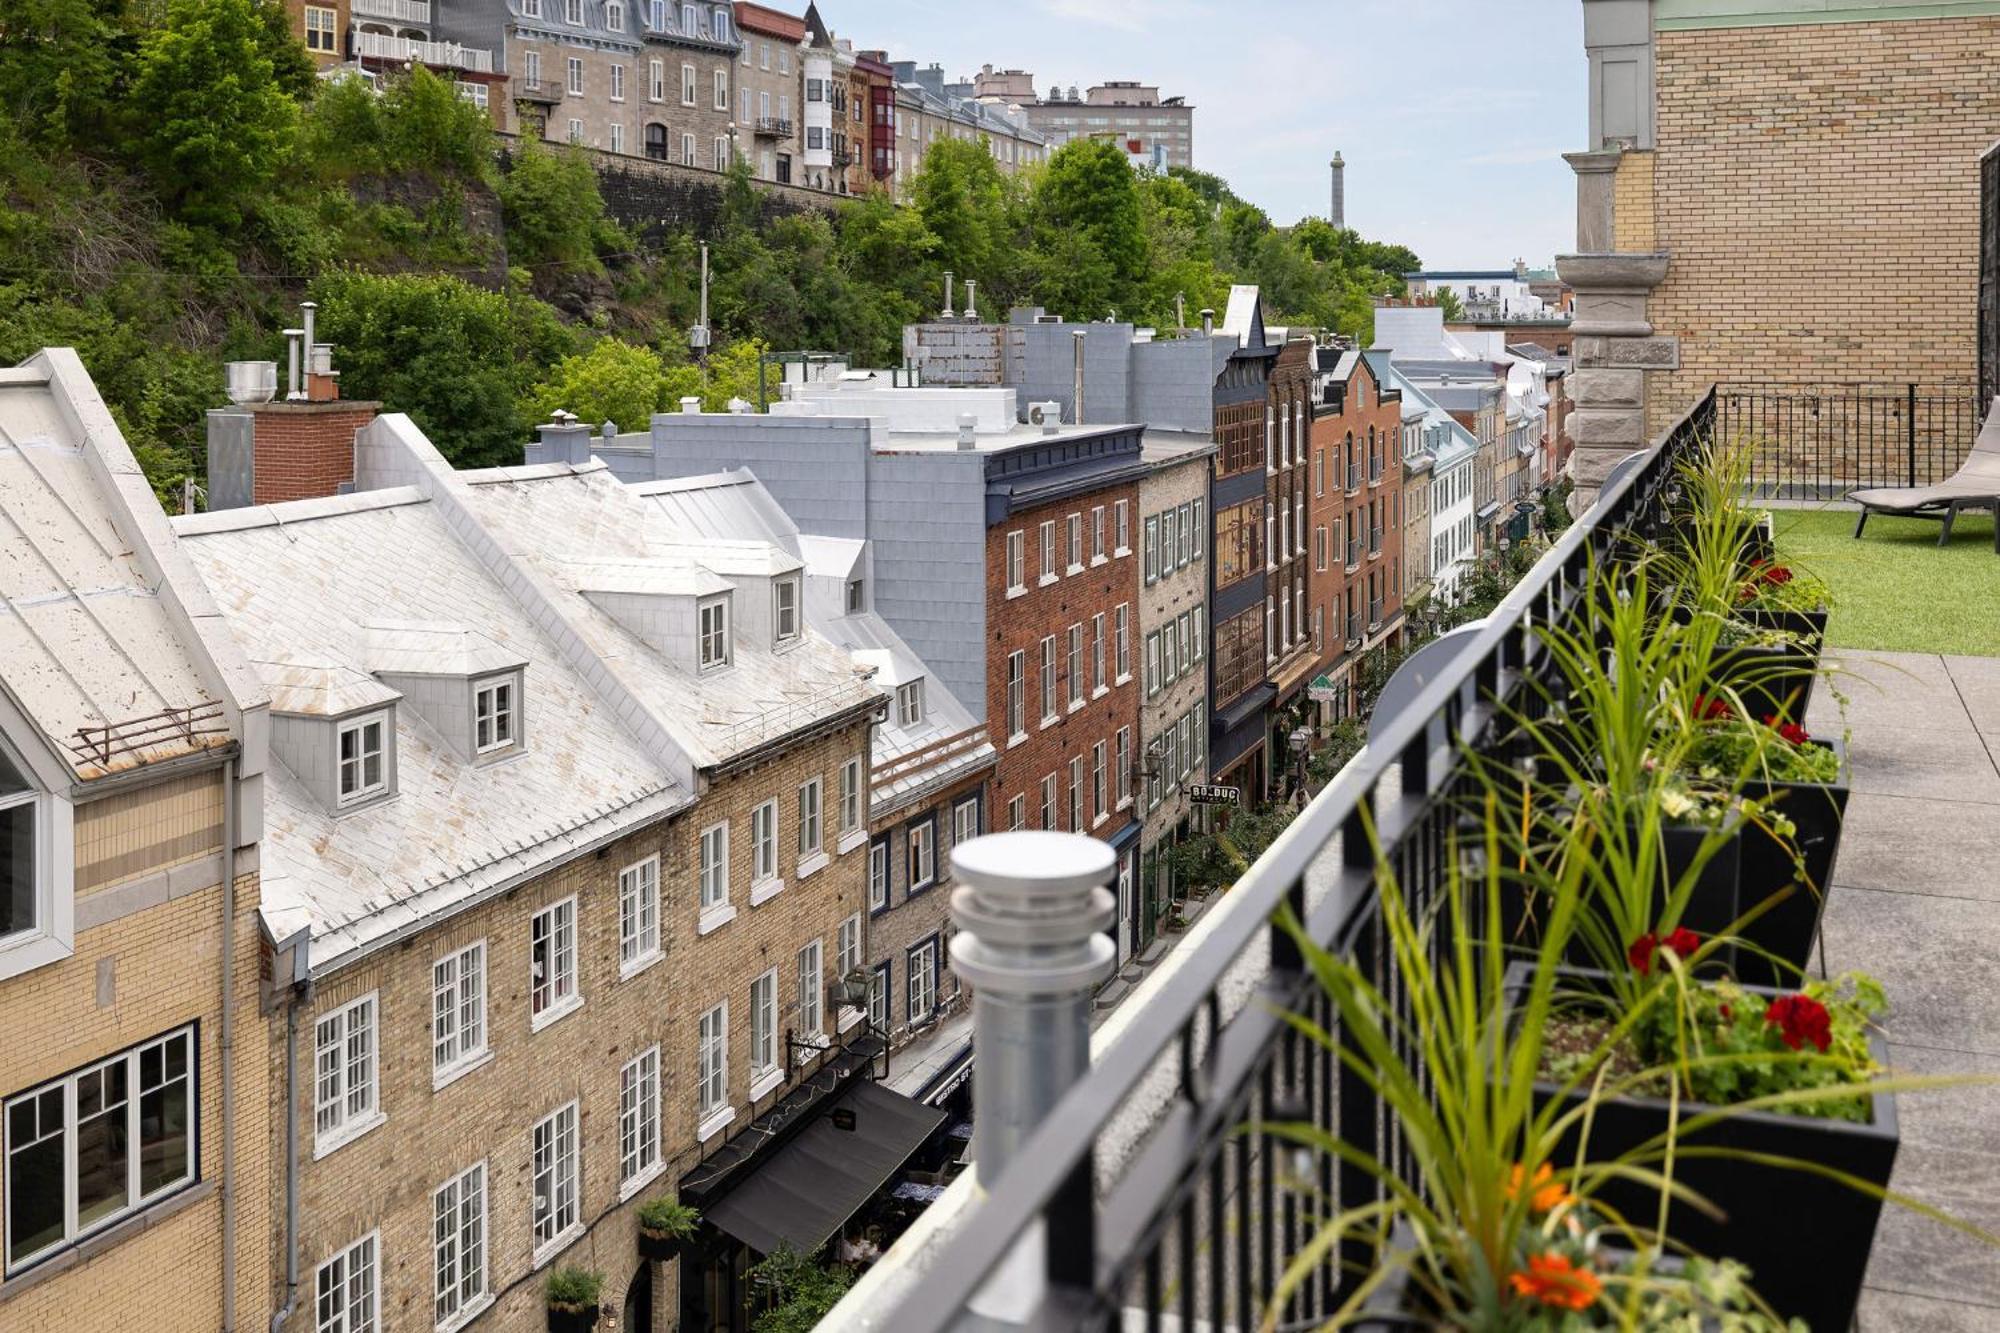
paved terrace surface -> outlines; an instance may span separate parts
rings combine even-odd
[[[1829,971],[1866,970],[1885,983],[1891,1006],[1886,1028],[1896,1072],[1922,1075],[2000,1072],[2000,659],[1852,650],[1839,654],[1851,741],[1853,792],[1825,916],[1825,955]],[[2000,1251],[1908,1210],[1885,1207],[1869,1268],[1859,1322],[1862,1333],[1985,1333],[2000,1329]],[[1904,1093],[1897,1104],[1903,1137],[1892,1187],[1990,1231],[2000,1232],[2000,1086]],[[1821,689],[1808,718],[1817,734],[1839,735],[1842,727],[1838,702]]]

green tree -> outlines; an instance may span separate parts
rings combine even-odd
[[[947,138],[929,146],[911,188],[912,203],[925,228],[937,239],[933,253],[942,258],[938,269],[951,268],[960,279],[970,278],[983,284],[995,297],[1014,266],[1007,232],[1008,186],[991,154],[980,142]]]
[[[1101,319],[1119,305],[1129,312],[1135,305],[1148,257],[1137,187],[1124,153],[1112,144],[1096,140],[1074,140],[1055,152],[1035,190],[1032,205],[1041,270],[1037,277],[1036,296],[1057,312],[1076,319]]]
[[[315,61],[293,30],[291,17],[281,0],[252,0],[262,24],[260,47],[272,63],[274,80],[282,90],[301,105],[312,99],[319,83]]]
[[[146,38],[139,52],[130,106],[136,156],[151,174],[154,187],[187,224],[223,239],[236,232],[250,202],[269,187],[294,139],[297,106],[281,85],[265,45],[268,35],[262,11],[249,0],[169,0],[166,23]]]
[[[112,142],[111,127],[117,87],[127,55],[121,6],[99,0],[0,0],[0,115],[11,119],[25,137],[53,146],[101,149]]]
[[[1454,290],[1447,287],[1439,287],[1431,294],[1442,314],[1444,320],[1448,322],[1462,320],[1465,313],[1462,303]]]
[[[853,1275],[845,1269],[826,1266],[811,1256],[800,1254],[786,1243],[749,1269],[753,1292],[764,1308],[751,1319],[751,1333],[810,1333],[854,1283]]]
[[[530,265],[560,263],[594,271],[600,269],[597,252],[611,230],[594,170],[583,150],[571,144],[553,150],[530,139],[522,139],[510,169],[498,184],[511,262]]]
[[[456,466],[471,467],[519,463],[529,427],[519,408],[527,387],[543,377],[544,368],[571,352],[571,340],[550,307],[525,295],[486,291],[446,275],[378,275],[342,270],[322,276],[312,292],[320,304],[319,330],[336,347],[348,396],[380,400],[386,410],[406,412]]]
[[[531,408],[536,420],[545,420],[558,410],[567,410],[594,427],[608,419],[625,431],[641,431],[649,428],[651,416],[665,405],[666,368],[657,352],[610,337],[597,340],[585,353],[565,358],[531,394]]]

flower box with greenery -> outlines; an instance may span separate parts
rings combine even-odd
[[[544,1284],[549,1333],[587,1333],[597,1325],[600,1315],[599,1304],[604,1280],[602,1273],[565,1265],[552,1271]]]
[[[1669,1262],[1639,1213],[1614,1214],[1597,1206],[1599,1192],[1614,1181],[1663,1191],[1678,1188],[1649,1163],[1599,1154],[1590,1116],[1607,1094],[1577,1075],[1558,1089],[1580,1094],[1580,1109],[1534,1092],[1557,1011],[1559,960],[1584,899],[1582,854],[1548,858],[1550,916],[1533,965],[1507,974],[1499,923],[1506,879],[1501,834],[1507,805],[1490,789],[1479,815],[1484,834],[1474,856],[1455,844],[1443,851],[1444,882],[1431,909],[1413,909],[1378,848],[1375,875],[1385,974],[1319,947],[1286,915],[1306,965],[1330,1002],[1338,1034],[1301,1015],[1288,1016],[1294,1029],[1338,1058],[1345,1076],[1359,1080],[1392,1120],[1402,1151],[1387,1162],[1377,1154],[1375,1120],[1352,1141],[1312,1123],[1263,1124],[1261,1131],[1364,1172],[1377,1183],[1376,1197],[1327,1215],[1289,1261],[1271,1297],[1263,1327],[1273,1329],[1294,1295],[1361,1249],[1373,1257],[1352,1268],[1330,1323],[1366,1329],[1451,1328],[1506,1333],[1567,1333],[1616,1328],[1700,1327],[1728,1313],[1745,1330],[1782,1328],[1732,1265]],[[1599,1063],[1659,999],[1657,991],[1600,1041]],[[1590,1153],[1564,1148],[1586,1136]],[[1310,1181],[1318,1168],[1293,1168]]]
[[[1844,742],[1814,738],[1801,726],[1769,716],[1756,723],[1731,717],[1705,725],[1689,759],[1698,779],[1738,783],[1744,796],[1770,815],[1766,822],[1745,831],[1739,852],[1738,906],[1763,909],[1753,920],[1736,925],[1735,977],[1754,984],[1779,986],[1793,984],[1810,965],[1836,860],[1851,786]]]
[[[1604,1181],[1599,1198],[1614,1213],[1650,1218],[1663,1238],[1694,1253],[1726,1252],[1749,1267],[1758,1294],[1783,1316],[1800,1318],[1812,1329],[1847,1329],[1851,1322],[1900,1140],[1892,1081],[1882,1078],[1887,1051],[1870,1027],[1886,1005],[1879,986],[1865,977],[1847,977],[1791,991],[1693,977],[1714,942],[1683,931],[1633,940],[1626,977],[1564,968],[1556,1008],[1548,1022],[1535,1096],[1564,1111],[1588,1112],[1590,1154],[1648,1165],[1686,1192],[1669,1203],[1653,1184],[1628,1180]],[[1525,986],[1524,964],[1510,968],[1509,985]],[[1578,1150],[1574,1140],[1558,1149],[1558,1158]]]
[[[638,1248],[642,1257],[656,1261],[667,1261],[676,1258],[696,1232],[700,1220],[697,1211],[671,1197],[664,1196],[647,1201],[638,1211]]]

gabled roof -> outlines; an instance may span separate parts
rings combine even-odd
[[[518,669],[527,663],[518,651],[505,648],[474,627],[459,622],[375,619],[364,623],[364,646],[368,670],[378,674],[432,675],[470,678]]]
[[[274,714],[334,718],[397,701],[402,695],[363,670],[352,668],[328,656],[310,652],[290,655],[282,660],[258,660],[255,665],[271,691],[271,709]]]
[[[74,350],[46,349],[15,369],[0,369],[0,665],[0,687],[40,735],[39,748],[78,782],[243,741],[245,774],[262,770],[262,729],[243,722],[268,704],[266,690],[218,621],[207,591],[177,548],[150,486]]]
[[[1259,287],[1253,284],[1238,284],[1231,287],[1221,331],[1236,337],[1239,348],[1260,348],[1265,345],[1266,339]]]

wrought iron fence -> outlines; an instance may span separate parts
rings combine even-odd
[[[1980,250],[1980,271],[1978,295],[1979,359],[1979,402],[1987,403],[2000,394],[2000,143],[1996,143],[1983,157],[1981,163]]]
[[[1923,485],[1950,477],[1965,460],[1983,415],[1976,386],[1968,380],[1939,383],[1731,383],[1716,386],[1716,428],[1721,439],[1742,438],[1753,443],[1752,486],[1760,498],[1803,501],[1834,500],[1859,487]]]
[[[1394,1001],[1406,1004],[1384,936],[1365,810],[1416,916],[1438,903],[1452,828],[1474,783],[1460,747],[1491,748],[1497,708],[1532,700],[1526,685],[1549,671],[1529,626],[1572,615],[1594,564],[1613,559],[1632,533],[1656,533],[1674,464],[1717,420],[1712,390],[1676,426],[1606,485],[1592,511],[1563,533],[1452,662],[1320,794],[1232,890],[1201,944],[1186,951],[1134,1018],[1047,1115],[950,1235],[930,1239],[923,1272],[889,1312],[872,1311],[870,1321],[914,1333],[958,1327],[980,1287],[1003,1268],[1009,1323],[1032,1328],[1258,1326],[1282,1270],[1307,1240],[1315,1218],[1376,1200],[1381,1185],[1366,1169],[1323,1155],[1301,1161],[1256,1126],[1303,1119],[1374,1149],[1377,1160],[1417,1184],[1414,1166],[1374,1091],[1322,1045],[1306,1039],[1283,1016],[1299,1012],[1339,1039],[1338,1012],[1307,975],[1297,943],[1274,920],[1288,906],[1315,940],[1354,959]],[[1325,1319],[1375,1261],[1367,1242],[1351,1242],[1291,1299],[1280,1320],[1291,1327]]]

